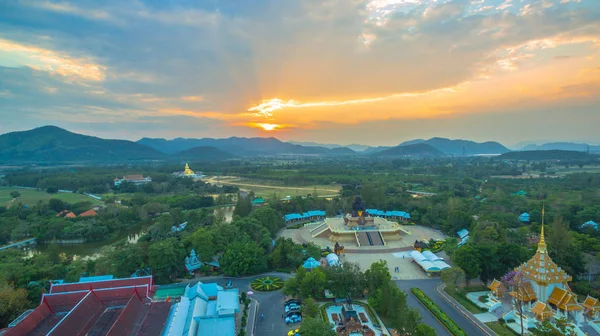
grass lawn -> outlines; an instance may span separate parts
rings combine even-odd
[[[81,194],[71,193],[65,193],[49,194],[44,191],[33,190],[31,189],[7,188],[0,188],[0,205],[6,205],[10,202],[12,198],[9,194],[13,191],[18,191],[21,195],[15,202],[14,204],[21,203],[24,205],[34,206],[38,201],[48,202],[51,198],[56,198],[69,203],[74,203],[88,201],[94,204],[101,204],[102,202],[90,197]]]
[[[455,290],[451,289],[447,287],[444,289],[446,293],[452,297],[457,301],[466,309],[470,312],[474,314],[478,314],[486,311],[484,310],[473,303],[468,299],[464,296],[459,293]]]
[[[224,185],[235,185],[242,189],[252,191],[258,196],[270,196],[276,193],[278,198],[283,198],[287,196],[295,197],[296,196],[305,196],[308,194],[312,194],[316,187],[317,196],[333,196],[339,194],[341,187],[337,185],[323,185],[301,186],[296,187],[292,186],[276,185],[276,183],[271,181],[255,180],[245,178],[227,177],[222,177],[220,183]],[[212,178],[206,182],[215,183],[217,181]]]
[[[500,323],[501,322],[495,321],[497,322],[486,322],[485,325],[487,325],[496,335],[501,336],[513,336],[517,334],[511,330],[507,327]]]

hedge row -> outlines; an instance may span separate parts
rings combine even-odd
[[[432,312],[435,317],[449,330],[452,335],[457,336],[467,336],[467,334],[451,319],[442,311],[438,307],[431,299],[418,288],[411,288],[411,291],[417,298],[428,310]]]

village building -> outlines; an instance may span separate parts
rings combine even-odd
[[[149,297],[153,291],[153,281],[151,276],[134,278],[114,279],[112,275],[95,277],[81,278],[79,282],[73,283],[51,283],[49,293],[43,293],[40,304],[34,309],[28,310],[11,323],[8,329],[0,331],[3,336],[42,335],[137,335],[141,336],[145,335],[160,336],[171,307],[171,302],[153,302]]]
[[[239,291],[236,289],[230,289],[226,290],[214,283],[206,283],[199,282],[190,288],[190,285],[186,286],[185,291],[179,303],[174,304],[167,320],[167,324],[162,334],[165,336],[183,336],[210,335],[235,336],[235,314],[239,312]]]
[[[98,215],[96,211],[92,209],[89,210],[84,212],[79,215],[79,217],[93,217]]]
[[[122,179],[116,178],[113,180],[114,186],[118,186],[125,182],[134,184],[137,186],[143,185],[152,182],[152,181],[151,177],[144,177],[144,176],[140,174],[137,174],[133,175],[125,175]]]

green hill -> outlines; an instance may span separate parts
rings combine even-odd
[[[446,154],[436,149],[430,145],[423,143],[418,143],[416,144],[406,145],[394,147],[370,154],[370,155],[374,156],[383,157],[404,157],[427,158],[431,158],[442,157],[446,156]]]
[[[512,160],[529,160],[533,161],[542,160],[587,160],[594,159],[599,157],[598,155],[590,154],[586,152],[577,151],[555,150],[530,150],[526,151],[518,151],[505,153],[497,157],[501,159]]]
[[[131,160],[147,160],[162,159],[165,155],[152,148],[128,140],[109,140],[73,133],[54,126],[46,126],[26,131],[6,133],[0,136],[0,162],[66,162],[83,161],[106,162],[119,162]]]
[[[214,147],[200,146],[201,147],[196,147],[180,152],[176,154],[172,155],[172,158],[180,160],[188,161],[192,162],[197,161],[218,161],[236,158],[237,156],[227,152],[218,149]]]

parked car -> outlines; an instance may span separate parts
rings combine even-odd
[[[285,311],[287,314],[287,312],[300,310],[301,306],[302,305],[292,304],[285,307]]]
[[[302,321],[302,317],[300,313],[294,312],[296,313],[290,314],[288,314],[285,319],[285,322],[288,324],[294,323],[298,323]]]
[[[291,299],[289,300],[288,300],[284,302],[284,306],[287,306],[291,304],[296,304],[300,305],[301,303],[301,301],[297,299]]]

